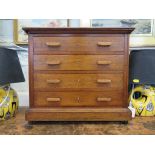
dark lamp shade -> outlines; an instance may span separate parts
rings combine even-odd
[[[135,50],[131,51],[130,56],[130,61],[129,59],[130,66],[129,71],[130,69],[129,78],[129,84],[133,84],[133,80],[138,78],[139,82],[138,84],[155,84],[155,49],[144,49],[142,50]]]
[[[16,51],[10,49],[0,48],[0,85],[4,85],[6,84],[13,83],[24,82],[25,80],[22,70],[19,60],[18,56]]]

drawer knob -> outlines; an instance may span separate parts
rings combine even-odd
[[[97,101],[102,102],[110,102],[111,100],[111,98],[98,97],[97,100]]]
[[[58,102],[62,99],[59,98],[47,98],[47,102]]]
[[[100,65],[110,65],[111,63],[111,61],[104,61],[101,60],[97,61],[97,64]]]
[[[49,84],[55,84],[60,83],[60,80],[58,79],[54,79],[50,80],[45,81]]]
[[[112,43],[110,42],[98,42],[97,45],[99,46],[106,47],[111,46]]]
[[[58,60],[53,61],[47,62],[47,65],[50,65],[48,66],[53,65],[60,65],[62,63]]]
[[[46,42],[46,45],[50,47],[60,47],[62,45],[58,42]]]
[[[103,83],[104,84],[111,83],[111,80],[107,79],[97,79],[97,83]]]

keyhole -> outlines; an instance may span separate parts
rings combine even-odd
[[[80,100],[80,97],[77,97],[77,101],[79,104]]]
[[[79,86],[80,79],[79,78],[75,84],[76,84],[76,87],[80,87]]]

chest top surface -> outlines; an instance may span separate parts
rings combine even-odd
[[[86,28],[88,27],[82,28],[53,28],[37,27],[39,28],[35,27],[23,27],[23,30],[28,34],[130,34],[134,29],[135,28],[118,27],[108,28],[110,27],[106,28]]]

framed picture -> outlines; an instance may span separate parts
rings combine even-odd
[[[133,47],[150,46],[155,46],[155,20],[151,19],[92,19],[90,22],[91,27],[135,27],[135,29],[131,35],[130,40],[130,46]]]
[[[27,44],[28,42],[28,37],[22,29],[22,27],[68,27],[68,23],[69,23],[68,19],[15,19],[14,22],[14,43],[17,44]]]
[[[149,19],[112,19],[114,20],[110,19],[93,19],[92,22],[92,27],[135,27],[135,29],[132,34],[137,35],[141,35],[145,36],[146,35],[148,36],[152,34],[153,28],[153,20]]]

